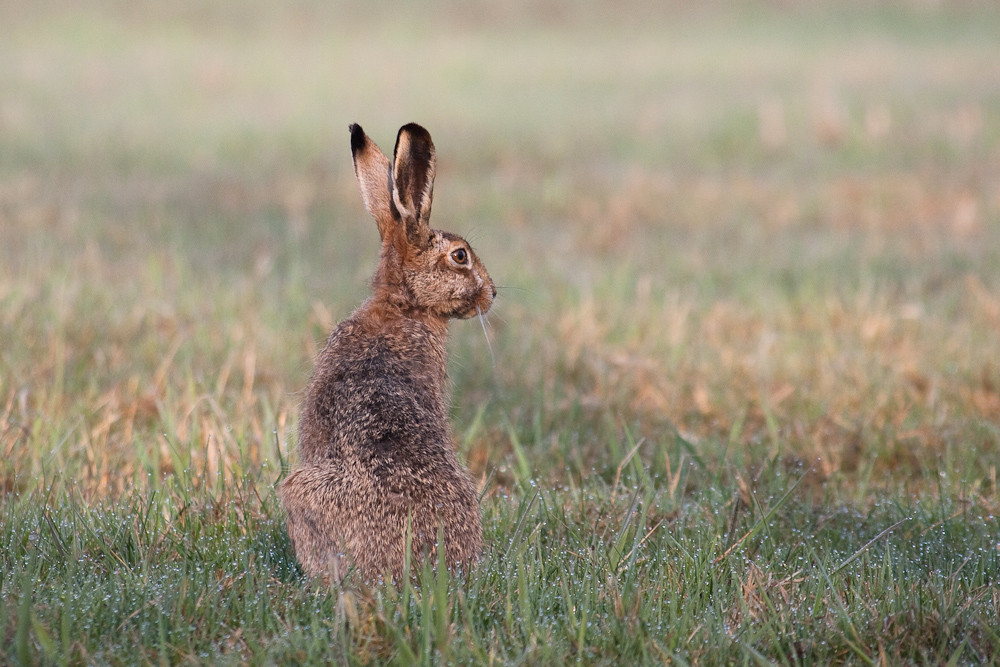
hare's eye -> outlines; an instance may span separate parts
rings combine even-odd
[[[451,252],[451,258],[456,264],[460,265],[464,265],[468,263],[468,252],[463,248],[457,248]]]

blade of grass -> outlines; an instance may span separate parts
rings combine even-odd
[[[613,504],[616,500],[621,473],[644,443],[646,438],[640,438],[620,462],[617,468],[612,487],[611,503]]]
[[[521,515],[516,525],[513,533],[510,539],[510,543],[505,553],[505,559],[508,558],[512,550],[517,543],[527,516],[539,496],[540,492],[536,489],[521,513]]]
[[[740,538],[720,556],[716,558],[713,562],[718,563],[725,559],[731,552],[737,548],[744,542],[762,529],[764,525],[790,497],[791,495],[812,470],[811,468],[798,478],[798,479],[774,505],[757,521],[751,529]]]
[[[836,602],[836,607],[840,613],[841,617],[851,632],[854,640],[844,634],[843,639],[854,653],[863,661],[867,664],[873,666],[877,664],[877,661],[870,657],[856,642],[860,641],[860,637],[852,618],[843,601],[837,593],[838,589],[833,582],[831,576],[814,550],[810,549],[811,555],[827,584],[827,589],[828,593]]]
[[[910,521],[913,517],[905,517],[883,530],[835,568],[831,573],[833,575],[837,574],[853,562],[879,541],[905,522]]]

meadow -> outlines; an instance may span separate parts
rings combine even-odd
[[[1000,10],[993,2],[562,2],[414,2],[390,9],[342,1],[0,2],[0,662],[14,664],[830,664],[980,664],[997,662],[1000,649]],[[327,332],[365,297],[377,254],[377,231],[362,206],[351,164],[347,126],[356,121],[387,151],[399,126],[412,120],[431,130],[439,156],[433,225],[467,236],[501,288],[485,334],[476,321],[454,323],[450,342],[455,444],[480,487],[488,553],[472,573],[419,571],[405,584],[326,586],[303,577],[293,558],[274,488],[294,458],[299,396]]]

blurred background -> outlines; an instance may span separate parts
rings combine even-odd
[[[377,255],[377,231],[362,207],[350,161],[347,125],[357,121],[388,152],[400,125],[415,120],[431,130],[439,156],[433,225],[468,237],[502,290],[488,321],[495,364],[477,322],[453,325],[452,358],[456,436],[476,476],[502,488],[519,465],[548,481],[615,471],[628,438],[683,442],[690,455],[750,467],[765,454],[815,468],[818,479],[852,489],[887,483],[920,489],[928,461],[987,486],[995,484],[1000,421],[1000,6],[988,1],[784,2],[411,2],[395,6],[337,1],[2,2],[0,14],[0,478],[4,489],[31,489],[56,469],[77,480],[84,493],[117,493],[199,465],[224,476],[251,466],[270,484],[294,447],[298,396],[328,330],[364,298]]]

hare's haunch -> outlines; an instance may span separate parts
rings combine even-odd
[[[407,541],[415,558],[436,553],[440,534],[448,565],[472,564],[482,550],[481,522],[475,486],[454,453],[448,419],[448,393],[445,350],[448,320],[487,312],[497,292],[483,264],[464,239],[429,227],[435,169],[435,150],[429,133],[417,124],[400,128],[391,162],[357,125],[350,126],[353,160],[365,207],[375,219],[382,243],[371,297],[333,331],[318,358],[303,401],[299,430],[299,465],[279,486],[279,495],[287,515],[287,528],[298,560],[308,574],[341,577],[348,567],[356,567],[366,579],[402,573]]]

